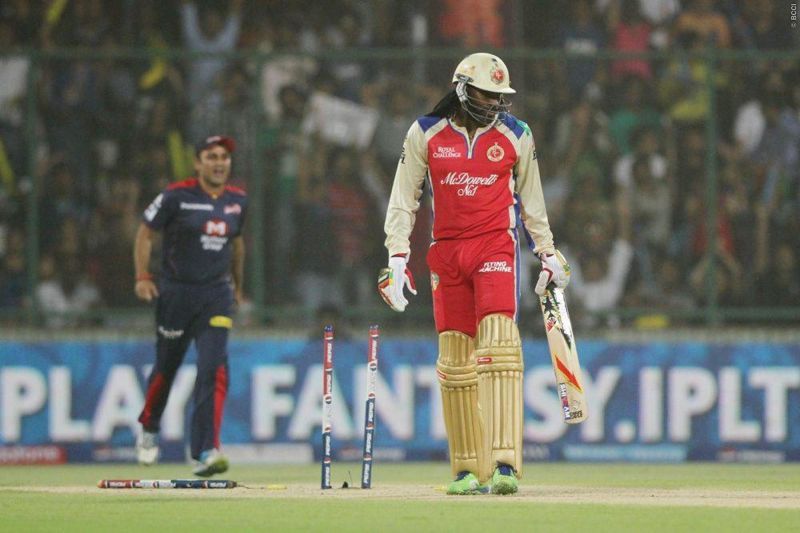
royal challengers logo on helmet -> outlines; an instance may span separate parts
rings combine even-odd
[[[503,70],[499,65],[495,64],[492,68],[490,72],[490,78],[492,82],[498,85],[502,84],[505,80],[505,74]]]
[[[487,158],[493,162],[497,162],[504,158],[504,151],[502,147],[496,142],[487,151]]]

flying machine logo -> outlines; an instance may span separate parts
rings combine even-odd
[[[504,156],[504,150],[496,141],[493,146],[488,149],[486,154],[488,159],[493,162],[497,162],[501,160]]]
[[[482,273],[495,272],[503,272],[508,273],[512,272],[512,268],[508,264],[506,261],[487,261],[481,267],[478,272]]]

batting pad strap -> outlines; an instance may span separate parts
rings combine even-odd
[[[439,334],[439,356],[437,362],[437,375],[439,380],[445,426],[447,434],[452,472],[454,476],[463,471],[470,471],[483,480],[488,477],[488,457],[483,450],[484,438],[478,404],[478,379],[473,358],[474,346],[472,338],[460,332],[448,331]]]
[[[523,371],[523,363],[521,357],[521,351],[518,347],[517,353],[512,355],[490,356],[487,355],[476,358],[477,365],[476,370],[478,375],[485,372]]]
[[[492,314],[484,317],[478,325],[478,330],[476,340],[476,359],[488,356],[496,359],[502,356],[518,356],[521,350],[521,341],[517,325],[513,319],[501,314]]]

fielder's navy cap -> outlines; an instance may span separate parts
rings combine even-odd
[[[230,153],[234,152],[236,148],[236,144],[233,138],[227,136],[216,135],[210,136],[202,140],[195,145],[196,155],[207,149],[218,145],[224,147]]]

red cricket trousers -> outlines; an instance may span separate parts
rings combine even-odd
[[[427,262],[430,269],[436,331],[459,331],[471,337],[475,336],[478,323],[487,315],[500,313],[516,320],[519,297],[518,271],[519,267],[519,245],[514,230],[487,233],[474,238],[464,239],[440,240],[432,244],[427,255]]]

